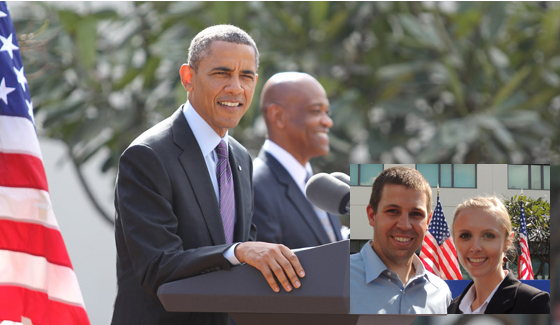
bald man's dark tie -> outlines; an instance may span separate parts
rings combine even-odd
[[[219,186],[220,204],[220,209],[226,241],[226,243],[233,243],[233,238],[235,215],[235,210],[234,189],[231,169],[228,157],[227,145],[222,139],[215,149],[218,157],[218,161],[216,169],[218,186]]]

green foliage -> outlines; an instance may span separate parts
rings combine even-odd
[[[543,276],[545,263],[550,266],[550,203],[540,198],[534,199],[521,195],[519,196],[515,195],[514,197],[504,200],[505,205],[511,218],[512,225],[515,232],[514,242],[519,246],[519,236],[521,209],[520,203],[524,201],[524,207],[531,258],[538,257],[541,261],[538,269],[533,269],[535,278],[539,275]]]
[[[85,6],[85,10],[65,9],[51,3],[33,3],[25,8],[31,13],[15,22],[21,32],[50,21],[47,29],[33,36],[32,41],[46,41],[39,53],[28,47],[23,52],[37,111],[44,113],[44,133],[68,142],[80,163],[105,146],[111,151],[105,169],[115,169],[117,158],[130,140],[175,109],[187,97],[181,89],[177,71],[186,58],[189,41],[201,28],[218,23],[233,23],[254,35],[261,52],[260,83],[254,98],[260,96],[260,87],[269,76],[279,71],[298,70],[313,74],[323,83],[331,99],[334,122],[332,155],[318,160],[319,168],[347,170],[348,155],[353,162],[482,163],[509,163],[549,162],[558,154],[556,128],[559,116],[560,59],[555,48],[560,31],[560,9],[536,3],[460,3],[450,9],[443,4],[364,2],[133,2],[104,7]],[[260,113],[256,99],[235,133],[255,153],[264,137],[263,132],[254,129]],[[360,147],[367,151],[360,156]]]
[[[228,23],[241,27],[253,36],[261,54],[259,81],[251,107],[232,134],[255,155],[266,137],[258,104],[262,85],[274,73],[291,70],[309,72],[324,85],[330,100],[334,126],[331,130],[331,154],[313,160],[316,171],[348,171],[348,163],[557,163],[560,159],[558,128],[560,121],[560,56],[557,51],[560,34],[560,5],[552,2],[261,2],[147,2],[85,3],[71,7],[49,2],[32,2],[12,9],[40,132],[67,143],[72,160],[79,166],[101,151],[107,156],[102,171],[115,171],[120,154],[136,136],[169,115],[187,99],[177,71],[185,61],[190,40],[202,29],[213,24]]]
[[[512,225],[515,231],[515,242],[518,242],[519,238],[519,233],[521,209],[521,202],[524,201],[524,207],[528,236],[529,241],[550,243],[550,203],[542,199],[543,198],[534,199],[521,195],[516,195],[511,198],[503,201],[511,217]]]

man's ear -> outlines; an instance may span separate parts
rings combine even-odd
[[[366,209],[370,226],[374,227],[375,221],[375,213],[372,207],[368,204],[367,208]]]
[[[193,68],[186,64],[183,64],[180,69],[180,75],[181,81],[185,89],[189,92],[191,92],[193,88],[192,81],[193,74],[195,73]]]
[[[277,128],[282,130],[285,126],[284,113],[284,109],[280,106],[276,104],[273,103],[268,106],[267,111],[268,119],[271,123],[271,125],[273,125]]]
[[[429,226],[431,219],[433,215],[433,210],[428,217],[427,220],[427,225]]]

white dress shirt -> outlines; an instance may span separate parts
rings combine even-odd
[[[215,149],[222,139],[228,146],[228,130],[223,137],[220,137],[204,119],[197,112],[188,101],[183,107],[183,113],[203,154],[216,196],[218,203],[220,202],[219,188],[216,173],[216,166],[218,159]],[[234,254],[235,247],[240,243],[235,243],[224,253],[224,257],[233,265],[241,264]],[[228,153],[229,155],[229,147],[227,147]]]
[[[475,298],[475,292],[476,290],[474,284],[470,287],[468,291],[465,295],[460,303],[459,308],[464,314],[484,314],[490,301],[503,281],[503,279],[497,285],[482,305],[473,311],[471,308],[471,306]],[[506,277],[509,272],[506,270],[505,273]]]
[[[220,202],[219,190],[216,173],[217,156],[215,149],[223,139],[228,146],[228,130],[222,139],[221,138],[203,118],[197,112],[188,101],[183,107],[183,112],[192,131],[194,136],[198,143],[204,157],[216,196],[218,203]],[[227,149],[229,154],[229,146]]]

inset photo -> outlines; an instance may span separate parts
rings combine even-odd
[[[401,165],[379,164],[352,164],[351,169],[350,222],[351,226],[350,289],[350,314],[550,314],[550,165],[467,164],[413,164]]]

